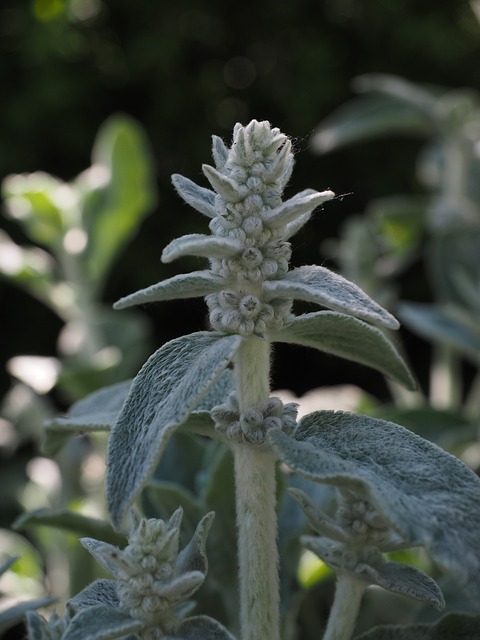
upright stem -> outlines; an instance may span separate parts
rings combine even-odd
[[[351,573],[343,572],[338,572],[334,602],[330,614],[323,640],[350,640],[353,634],[356,620],[360,606],[362,597],[367,585],[365,581],[355,578]]]
[[[275,460],[271,452],[251,444],[234,444],[233,448],[235,468],[240,594],[240,613],[241,635],[244,640],[280,640],[279,620],[279,595],[276,504],[275,479]],[[245,339],[238,351],[235,368],[238,398],[241,412],[265,402],[269,395],[270,344],[258,339]]]

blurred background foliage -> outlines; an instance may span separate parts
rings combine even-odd
[[[480,3],[476,0],[445,1],[431,0],[316,0],[245,2],[239,7],[213,0],[172,2],[83,0],[3,0],[0,9],[0,64],[1,102],[0,171],[4,203],[0,223],[0,299],[3,337],[0,346],[0,484],[4,498],[0,512],[0,555],[23,557],[3,575],[2,589],[11,597],[26,595],[36,599],[47,591],[61,597],[81,587],[93,574],[74,536],[38,526],[13,534],[11,525],[26,509],[64,509],[103,518],[102,472],[105,435],[72,440],[53,461],[41,451],[42,423],[95,388],[133,376],[145,357],[164,341],[205,327],[205,310],[202,301],[168,302],[127,313],[109,310],[117,298],[198,264],[161,265],[160,251],[174,236],[206,230],[205,220],[179,200],[169,181],[175,171],[204,184],[199,167],[210,160],[210,137],[213,132],[229,142],[234,122],[267,119],[293,138],[298,160],[287,196],[308,187],[346,194],[325,206],[293,240],[295,265],[318,263],[340,270],[403,319],[402,345],[420,383],[420,393],[406,395],[369,369],[304,349],[280,344],[276,352],[273,385],[299,395],[322,386],[355,385],[310,397],[314,408],[350,408],[393,419],[463,456],[474,468],[478,468],[479,310],[480,199],[478,193],[480,98]],[[302,609],[304,638],[317,637],[316,624],[328,607],[332,579],[314,559],[304,555],[299,571],[301,584],[317,591]],[[381,600],[371,599],[362,620],[391,621]],[[79,533],[81,525],[66,520],[65,529]]]

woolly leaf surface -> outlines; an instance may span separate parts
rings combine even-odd
[[[397,329],[399,325],[398,321],[387,311],[374,301],[355,284],[326,268],[314,265],[296,268],[289,272],[280,280],[273,280],[265,282],[263,286],[265,292],[272,295],[315,303],[390,329]]]
[[[120,299],[114,304],[114,308],[118,310],[145,303],[188,298],[202,297],[214,292],[219,291],[225,286],[223,281],[206,270],[202,270],[185,274],[179,274],[168,279],[133,293]]]
[[[384,560],[380,553],[377,558],[358,567],[358,572],[362,577],[367,578],[373,583],[387,590],[397,593],[402,594],[427,603],[439,610],[444,609],[445,603],[441,592],[435,581],[419,569],[410,565],[394,562],[388,562]]]
[[[324,202],[333,198],[335,194],[331,191],[319,192],[309,189],[297,194],[284,202],[264,216],[264,220],[268,225],[277,226],[283,226],[296,220],[305,214],[311,213],[315,208]]]
[[[80,610],[73,618],[65,633],[62,637],[62,640],[101,640],[112,640],[116,638],[120,638],[130,633],[136,633],[145,627],[145,623],[137,619],[132,618],[129,614],[116,608],[106,605],[98,605]]]
[[[116,558],[119,553],[119,549],[115,546],[102,541],[91,538],[82,538],[80,541],[83,547],[91,553],[91,554],[96,560],[107,572],[116,577],[117,577],[119,567],[117,563],[112,560],[112,558]]]
[[[228,148],[220,137],[212,134],[212,155],[214,159],[217,170],[222,171],[227,161],[229,152]]]
[[[208,567],[208,562],[206,552],[206,542],[209,531],[215,516],[214,512],[210,512],[200,521],[192,538],[188,545],[181,551],[177,559],[176,566],[178,572],[193,571],[199,572],[206,574]]]
[[[296,318],[281,330],[271,335],[273,341],[299,344],[305,346],[312,347],[372,367],[406,386],[409,390],[417,388],[415,382],[406,364],[393,345],[381,331],[363,321],[348,315],[326,311],[302,315]]]
[[[279,431],[270,431],[269,436],[275,449],[283,461],[298,472],[313,480],[346,488],[371,504],[410,545],[425,545],[433,558],[461,584],[477,603],[480,598],[480,480],[466,465],[437,446],[393,423],[363,415],[357,415],[345,412],[320,411],[305,416],[300,422],[294,437],[289,437]]]
[[[202,167],[203,172],[216,192],[222,196],[226,201],[235,203],[238,202],[248,194],[248,189],[239,185],[232,179],[224,175],[209,165],[205,164]]]
[[[175,188],[184,201],[201,213],[211,218],[215,216],[215,194],[212,190],[202,187],[201,187],[189,179],[179,174],[174,174],[171,178]]]
[[[107,579],[98,579],[88,585],[67,602],[75,611],[100,604],[104,604],[113,607],[119,606],[119,601],[116,588],[116,581]]]
[[[114,525],[118,527],[126,512],[153,473],[172,432],[185,423],[192,410],[198,405],[210,387],[219,377],[231,361],[240,343],[239,336],[225,336],[212,332],[199,332],[170,341],[151,356],[134,380],[128,396],[110,436],[107,457],[107,502]]]
[[[243,251],[243,244],[236,240],[230,238],[226,238],[201,234],[189,234],[175,239],[164,248],[161,258],[162,262],[167,263],[184,256],[193,256],[211,258],[219,258],[232,257]]]

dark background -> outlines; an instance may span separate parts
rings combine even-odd
[[[308,187],[353,194],[328,204],[294,240],[294,264],[315,263],[335,267],[335,256],[322,252],[322,241],[338,234],[342,222],[379,196],[420,191],[413,168],[421,140],[390,138],[321,157],[309,151],[310,136],[319,122],[352,95],[351,79],[366,71],[396,74],[415,82],[453,87],[480,87],[480,26],[468,1],[427,0],[298,0],[231,3],[223,1],[164,0],[38,0],[27,2],[2,0],[0,8],[0,179],[12,173],[42,170],[68,181],[89,165],[91,146],[100,124],[112,113],[123,111],[135,117],[144,127],[154,150],[160,198],[158,208],[144,223],[135,240],[122,253],[106,289],[105,302],[110,303],[121,296],[191,267],[199,268],[198,262],[185,260],[165,266],[160,263],[161,249],[173,238],[184,233],[207,232],[204,218],[181,202],[170,185],[170,175],[176,171],[205,184],[199,167],[210,160],[210,137],[213,132],[229,142],[234,122],[267,119],[294,139],[298,165],[285,196]],[[3,368],[7,358],[20,354],[53,355],[61,322],[44,307],[6,282],[0,282],[0,302],[2,329],[0,395],[10,386]],[[298,347],[278,348],[272,385],[291,388],[298,393],[322,385],[355,382],[380,397],[387,391],[381,376],[362,367]],[[151,320],[157,346],[166,340],[204,327],[204,303],[186,301],[151,306],[142,310]],[[405,346],[418,376],[423,377],[428,355],[426,345],[404,331]],[[401,297],[422,300],[428,294],[418,267],[403,280]],[[0,224],[19,243],[29,242],[12,222],[0,218]]]

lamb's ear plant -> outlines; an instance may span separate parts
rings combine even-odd
[[[203,165],[211,190],[176,174],[172,180],[180,196],[209,220],[210,235],[194,234],[175,239],[162,251],[165,263],[187,255],[209,260],[207,268],[171,278],[121,299],[115,308],[181,298],[205,297],[212,329],[176,338],[152,355],[131,383],[108,389],[82,402],[63,423],[69,430],[111,428],[107,459],[106,496],[113,527],[124,531],[126,519],[152,478],[176,431],[188,430],[226,445],[233,454],[238,547],[240,636],[244,640],[277,640],[281,639],[276,487],[278,467],[287,467],[311,482],[334,486],[339,502],[334,515],[326,515],[305,490],[291,490],[314,530],[302,542],[338,573],[335,599],[324,636],[325,640],[350,640],[363,594],[370,584],[443,608],[445,602],[437,584],[419,569],[387,560],[383,553],[422,544],[442,569],[450,573],[477,603],[480,598],[480,481],[465,464],[398,425],[363,415],[326,411],[310,413],[296,425],[296,407],[270,395],[271,346],[277,341],[308,346],[371,366],[412,390],[416,383],[387,332],[400,326],[395,318],[350,281],[321,266],[305,266],[289,270],[290,238],[305,224],[315,209],[335,196],[333,192],[308,189],[284,201],[281,196],[293,169],[291,141],[277,129],[255,120],[246,126],[236,124],[230,149],[216,135],[213,139],[214,166]],[[61,639],[91,638],[97,640],[116,637],[222,639],[232,637],[218,622],[200,615],[189,617],[188,598],[199,588],[206,574],[205,540],[213,515],[204,516],[185,550],[177,554],[181,510],[176,510],[167,522],[134,518],[125,550],[89,538],[82,543],[117,580],[94,583],[69,603],[74,612]],[[294,301],[298,300],[326,308],[295,316]],[[61,419],[50,426],[52,438],[62,425]]]

